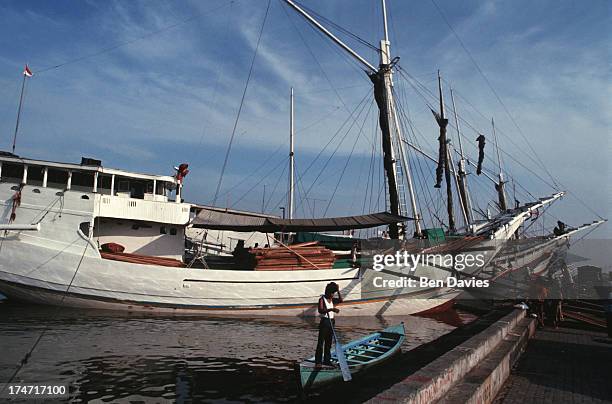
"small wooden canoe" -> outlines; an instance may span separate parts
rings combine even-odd
[[[366,369],[380,364],[394,355],[400,352],[401,346],[405,338],[404,324],[402,323],[389,327],[381,331],[371,334],[342,346],[350,370],[353,375]],[[301,387],[305,390],[337,381],[342,381],[342,374],[337,359],[335,351],[331,351],[331,356],[332,366],[328,366],[316,367],[314,357],[305,360],[298,365],[299,369],[299,380]]]

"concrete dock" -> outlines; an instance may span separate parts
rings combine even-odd
[[[446,403],[474,403],[491,402],[500,390],[510,373],[511,368],[535,331],[535,319],[526,317],[524,310],[514,310],[478,334],[454,348],[419,370],[369,400],[370,403],[415,403],[422,404],[435,402]]]
[[[529,343],[507,381],[495,400],[496,404],[555,403],[612,403],[612,340],[602,331],[580,329],[577,323],[567,321],[558,329],[546,328],[538,329],[534,337]]]

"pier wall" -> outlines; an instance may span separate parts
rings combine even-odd
[[[524,310],[515,310],[473,337],[371,399],[371,403],[391,402],[425,404],[439,401],[447,403],[460,402],[490,402],[508,377],[511,368],[523,349],[527,341],[535,332],[535,319],[525,318]]]

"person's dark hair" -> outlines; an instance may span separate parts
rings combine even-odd
[[[331,295],[335,293],[339,290],[339,287],[335,282],[331,282],[327,284],[325,290],[325,295],[327,296]]]

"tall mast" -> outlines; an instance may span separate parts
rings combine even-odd
[[[383,14],[384,38],[381,43],[379,68],[375,67],[324,27],[292,0],[283,1],[299,13],[311,24],[343,49],[365,67],[368,74],[374,85],[374,95],[379,111],[379,122],[382,134],[382,143],[384,167],[388,183],[389,201],[389,208],[392,214],[403,215],[401,206],[397,170],[397,153],[402,162],[403,173],[408,187],[411,201],[412,215],[415,220],[415,235],[421,236],[421,229],[418,210],[410,173],[410,167],[406,158],[402,141],[401,127],[398,121],[393,100],[393,93],[392,70],[395,60],[391,58],[385,1],[381,0]],[[388,225],[390,238],[400,238],[403,234],[402,223]],[[395,133],[395,140],[392,134],[392,129]]]
[[[492,117],[491,121],[494,140],[497,154],[498,168],[498,177],[499,183],[495,186],[498,193],[498,199],[499,207],[502,212],[507,209],[507,204],[505,190],[505,183],[503,174],[499,147],[496,133],[495,128],[494,120]]]
[[[289,175],[288,210],[288,218],[293,220],[294,206],[294,134],[295,136],[294,127],[294,92],[293,87],[291,87],[290,94],[290,137],[289,168]]]
[[[389,40],[389,30],[387,22],[387,5],[385,0],[381,0],[383,19],[384,38],[380,43],[380,64],[379,73],[382,72],[384,80],[387,103],[387,120],[393,120],[393,128],[395,129],[397,146],[401,161],[402,167],[402,173],[405,178],[410,198],[410,205],[414,222],[414,235],[419,238],[422,234],[420,217],[413,186],[410,168],[404,147],[402,130],[399,121],[393,98],[393,79],[391,53],[391,43]],[[395,177],[396,188],[395,192],[399,194],[397,190],[397,170],[393,170]],[[401,204],[398,209],[399,214],[406,214],[401,209]],[[389,155],[393,156],[393,148],[392,146]],[[389,181],[389,188],[391,188],[391,181]]]
[[[438,84],[440,108],[439,114],[434,114],[435,117],[440,129],[439,144],[440,151],[439,154],[439,159],[444,160],[438,162],[438,172],[442,167],[444,171],[447,197],[447,209],[449,224],[449,231],[452,232],[456,231],[453,204],[452,189],[451,178],[449,149],[447,140],[446,129],[448,124],[448,120],[445,116],[445,112],[440,72],[438,70]],[[438,182],[435,186],[439,187],[439,183],[441,172],[438,177]]]
[[[382,9],[383,17],[384,38],[385,43],[386,41],[387,47],[390,43],[389,44],[388,34],[388,24],[387,19],[386,2],[385,0],[381,0]]]
[[[467,180],[464,153],[462,143],[460,127],[457,111],[455,103],[453,89],[450,87],[450,92],[457,134],[460,154],[460,158],[458,164],[458,181],[460,198],[462,204],[467,226],[469,227],[473,222],[473,214],[471,206],[471,200]]]

